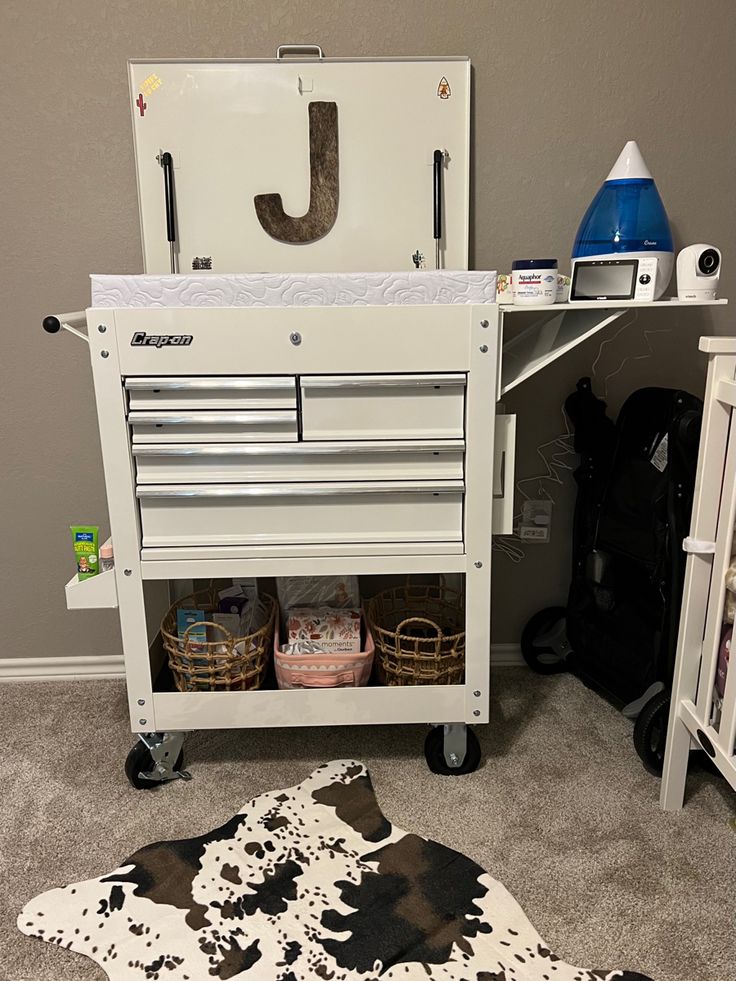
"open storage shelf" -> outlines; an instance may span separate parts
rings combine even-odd
[[[182,692],[176,690],[157,628],[170,600],[181,598],[191,589],[200,589],[210,582],[184,580],[148,582],[147,605],[151,607],[150,630],[150,666],[152,682],[152,704],[157,729],[174,730],[239,727],[247,720],[247,725],[255,727],[321,725],[339,725],[406,722],[423,723],[433,720],[448,722],[462,721],[465,717],[467,693],[466,684],[393,686],[381,684],[374,671],[367,687],[281,690],[277,688],[273,664],[269,665],[262,688],[248,691],[204,691]],[[360,578],[361,604],[384,589],[404,584],[406,569],[398,569],[394,575],[367,575]],[[259,577],[259,592],[276,595],[275,580]],[[426,574],[420,578],[412,575],[412,583],[438,582],[442,575]],[[454,576],[449,585],[464,592],[464,577]]]
[[[499,392],[499,397],[513,389],[545,367],[632,310],[643,308],[684,309],[696,307],[726,305],[726,299],[699,302],[671,299],[648,302],[628,301],[585,301],[548,305],[499,305],[499,312],[503,350]],[[513,325],[513,334],[504,318],[513,314],[516,322],[525,315],[535,315],[536,319],[526,326]]]

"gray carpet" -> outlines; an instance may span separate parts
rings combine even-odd
[[[659,782],[645,773],[633,751],[630,724],[571,677],[540,679],[519,668],[495,671],[492,724],[479,730],[486,756],[483,767],[473,775],[452,779],[430,775],[423,760],[421,727],[383,727],[198,733],[187,738],[186,757],[195,779],[142,794],[128,787],[121,769],[131,743],[122,682],[8,684],[0,687],[2,750],[0,766],[0,981],[101,981],[105,975],[87,959],[22,936],[15,928],[16,913],[29,898],[55,885],[96,875],[113,867],[144,843],[200,834],[228,820],[250,796],[301,781],[321,761],[350,756],[367,762],[385,815],[405,829],[430,836],[469,855],[509,888],[550,946],[571,963],[618,965],[650,975],[657,981],[732,981],[736,972],[736,834],[727,824],[736,812],[736,797],[719,778],[702,772],[691,775],[687,805],[680,814],[663,814],[658,807]]]

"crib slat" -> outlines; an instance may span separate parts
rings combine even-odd
[[[722,713],[719,731],[719,743],[722,750],[727,756],[736,757],[736,667],[731,666],[727,676],[724,696]]]
[[[716,550],[713,560],[711,584],[706,616],[706,625],[697,701],[698,714],[706,724],[710,724],[713,701],[713,690],[716,672],[722,625],[722,619],[725,600],[725,577],[730,561],[734,521],[736,517],[736,424],[731,409],[731,421],[723,477],[721,500],[716,537]]]

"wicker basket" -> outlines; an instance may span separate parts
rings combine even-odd
[[[273,642],[277,605],[268,594],[260,598],[264,608],[263,624],[255,632],[236,638],[221,625],[207,621],[190,626],[183,637],[179,639],[177,627],[177,610],[181,608],[209,611],[217,609],[217,594],[213,589],[197,592],[178,601],[170,608],[161,625],[162,641],[168,655],[168,661],[178,691],[241,691],[258,689],[262,683]],[[199,642],[190,639],[190,630],[204,626],[223,635],[216,641]]]
[[[382,681],[389,686],[461,684],[464,679],[465,651],[464,595],[440,582],[439,585],[407,585],[383,591],[367,602],[365,610],[367,621],[375,642],[378,668]]]

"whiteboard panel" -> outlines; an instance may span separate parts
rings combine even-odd
[[[441,266],[464,270],[468,261],[470,62],[464,58],[401,60],[162,61],[130,63],[129,70],[145,271],[153,274],[170,272],[163,171],[157,158],[163,151],[173,154],[178,266],[182,274],[199,267],[198,260],[211,258],[213,272],[379,271],[413,269],[412,255],[418,250],[425,255],[427,269],[436,267],[433,228],[433,154],[436,149],[447,151],[443,173],[443,230]],[[253,200],[256,194],[281,193],[287,214],[302,216],[309,206],[310,182],[308,105],[312,101],[338,104],[340,205],[331,231],[316,242],[292,244],[276,241],[260,226]]]

